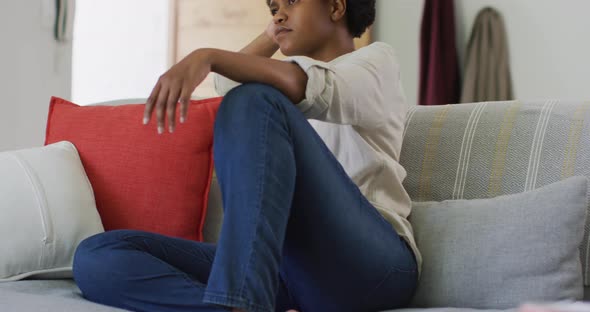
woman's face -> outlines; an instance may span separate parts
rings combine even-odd
[[[287,56],[298,55],[310,56],[323,48],[330,39],[335,30],[336,25],[331,18],[331,8],[330,1],[322,0],[270,0],[269,5],[275,26],[274,39],[280,47],[282,53]]]

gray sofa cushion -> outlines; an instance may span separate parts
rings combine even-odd
[[[414,201],[440,201],[450,199],[466,199],[491,198],[501,195],[518,193],[530,190],[559,181],[571,176],[583,175],[590,178],[590,101],[509,101],[440,106],[414,106],[408,116],[400,161],[408,173],[404,186]],[[580,247],[584,268],[586,287],[590,285],[590,218],[586,226],[584,243]]]
[[[5,312],[77,312],[81,311],[88,312],[122,312],[127,310],[118,309],[93,303],[86,300],[82,297],[79,290],[73,280],[53,280],[49,281],[31,280],[8,283],[0,283],[0,311]],[[501,311],[499,310],[481,310],[450,308],[438,308],[434,309],[407,309],[384,311],[387,312],[517,312],[512,310]]]
[[[583,284],[578,245],[582,242],[588,198],[588,182],[586,177],[573,177],[529,192],[488,199],[462,200],[435,202],[415,202],[410,220],[414,227],[416,241],[424,259],[423,271],[413,305],[417,307],[457,307],[487,309],[504,309],[517,307],[524,302],[579,300],[583,298]]]
[[[109,312],[126,311],[93,303],[84,299],[73,280],[27,280],[18,282],[0,283],[0,311],[5,312],[54,312],[58,311],[63,312],[77,312],[81,311],[88,312]]]
[[[69,312],[67,311],[77,312],[81,311],[88,312],[120,312],[127,311],[93,303],[84,299],[73,280],[53,280],[49,281],[35,280],[28,280],[10,283],[0,283],[0,311],[5,312]],[[512,310],[500,311],[502,310],[483,310],[448,308],[438,308],[434,309],[405,309],[385,311],[386,312],[517,312]]]

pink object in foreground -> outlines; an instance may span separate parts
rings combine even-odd
[[[559,303],[545,304],[525,304],[521,306],[518,310],[518,312],[590,312],[590,304],[582,302],[557,302]]]

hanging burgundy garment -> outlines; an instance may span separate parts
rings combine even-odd
[[[419,105],[437,105],[458,103],[460,95],[460,81],[456,43],[454,4],[454,0],[425,0],[421,31],[420,52],[420,72]]]

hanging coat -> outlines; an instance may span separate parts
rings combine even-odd
[[[456,36],[454,6],[454,0],[426,0],[424,4],[420,43],[420,68],[419,105],[436,105],[458,103],[460,95],[460,83],[458,59],[456,44]]]
[[[475,21],[466,53],[466,58],[461,98],[461,102],[465,103],[485,101],[494,101],[511,100],[514,98],[510,70],[507,37],[503,20],[500,14],[494,8],[484,8],[478,15]]]

